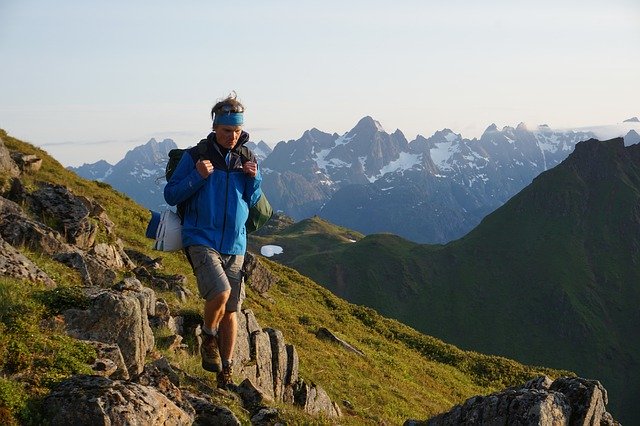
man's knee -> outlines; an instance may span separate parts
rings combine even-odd
[[[216,294],[210,299],[206,300],[206,304],[215,306],[220,307],[225,306],[230,296],[231,291],[230,290],[226,290]]]

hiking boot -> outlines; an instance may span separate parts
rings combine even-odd
[[[219,388],[227,389],[230,387],[234,386],[232,374],[233,374],[233,362],[232,361],[228,362],[223,362],[221,371],[217,373],[217,384]]]
[[[218,342],[217,337],[209,334],[203,331],[202,334],[202,343],[200,347],[200,352],[202,360],[202,368],[207,371],[214,372],[218,372],[222,371],[221,359],[219,351]]]

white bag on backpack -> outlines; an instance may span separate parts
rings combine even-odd
[[[165,251],[175,251],[183,248],[181,235],[182,229],[181,220],[177,213],[176,213],[171,210],[166,210],[160,214],[160,219],[157,230],[155,234],[155,240],[153,248],[156,250]]]

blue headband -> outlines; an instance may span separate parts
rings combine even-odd
[[[235,112],[233,113],[219,113],[214,115],[213,125],[222,125],[239,126],[243,126],[243,112]]]

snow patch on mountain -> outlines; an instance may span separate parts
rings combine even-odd
[[[351,167],[351,163],[348,163],[344,161],[334,158],[327,160],[326,158],[331,154],[332,150],[341,145],[347,144],[355,135],[350,135],[346,134],[336,139],[333,147],[327,148],[315,153],[315,146],[312,150],[312,154],[316,154],[312,158],[316,163],[318,167],[326,172],[328,168],[347,167]]]
[[[416,154],[405,152],[400,152],[398,159],[392,161],[383,167],[382,167],[377,176],[368,177],[367,179],[372,183],[379,179],[388,173],[404,173],[404,171],[409,170],[421,164],[422,160],[422,154]]]
[[[456,153],[460,152],[460,145],[456,143],[456,139],[451,138],[451,133],[446,135],[445,138],[446,142],[440,142],[435,144],[435,147],[430,149],[430,155],[433,161],[438,168],[443,171],[452,170],[452,168],[450,164],[450,160]]]

